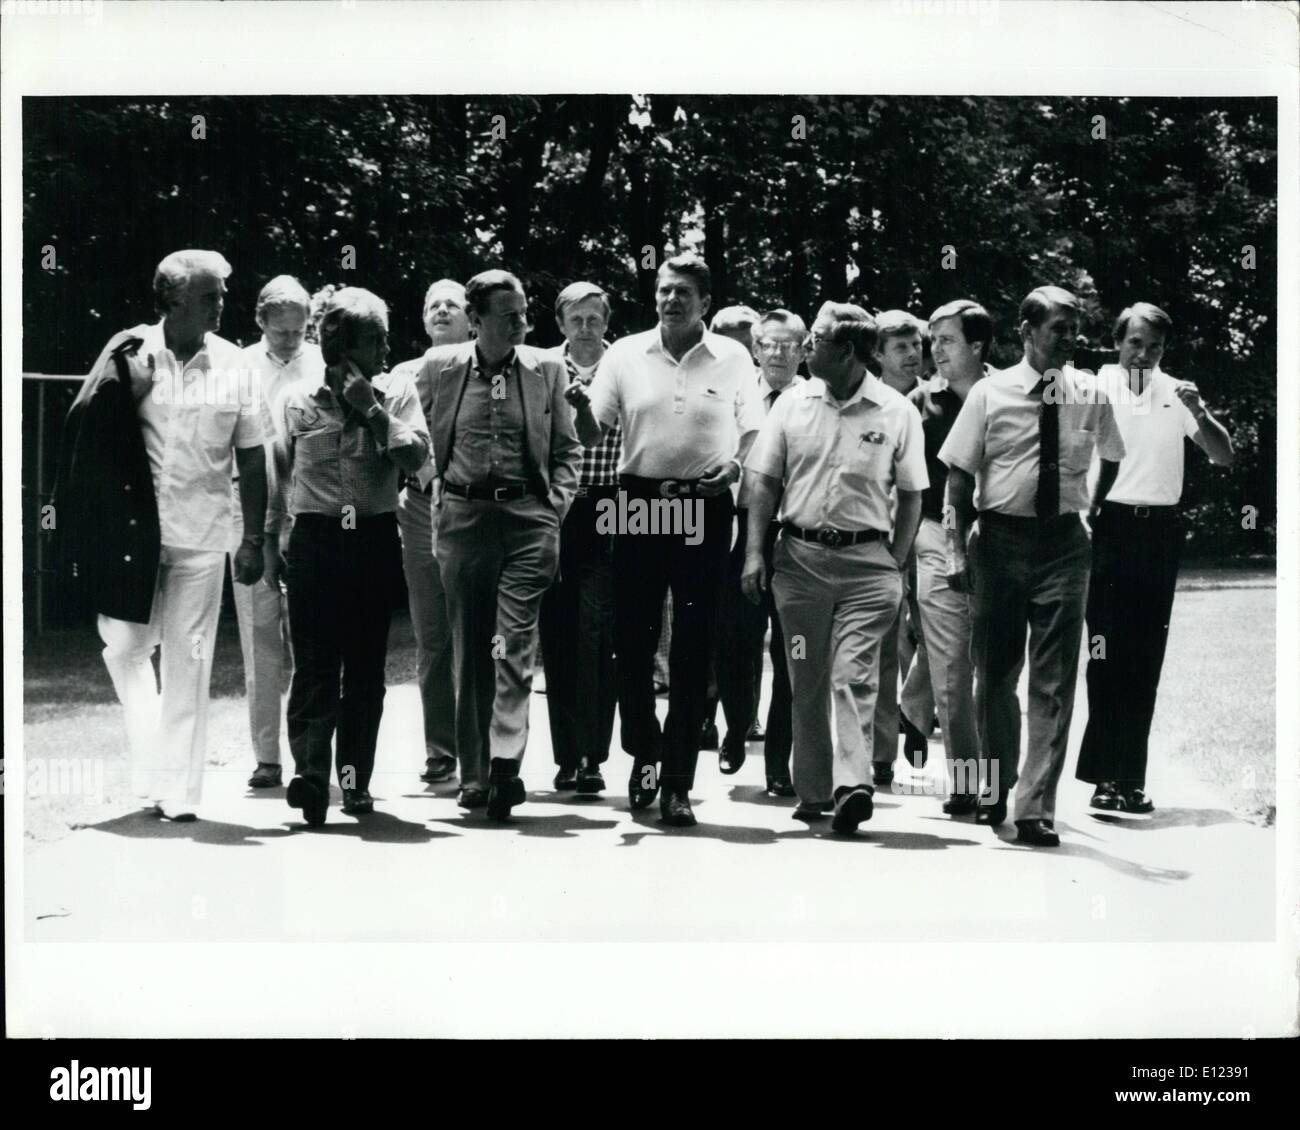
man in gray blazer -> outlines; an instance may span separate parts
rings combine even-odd
[[[431,349],[424,358],[421,379],[432,391],[430,417],[436,476],[442,481],[437,521],[436,554],[446,594],[456,672],[456,739],[461,771],[460,806],[471,809],[486,804],[489,818],[503,820],[526,796],[518,771],[526,743],[537,620],[541,599],[556,574],[560,525],[574,496],[581,453],[570,408],[564,397],[567,379],[564,365],[521,343],[528,330],[526,297],[520,279],[500,269],[477,274],[466,286],[466,301],[477,341]]]

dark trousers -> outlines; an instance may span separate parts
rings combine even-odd
[[[789,776],[792,739],[791,694],[784,639],[770,584],[756,606],[745,596],[740,584],[748,532],[748,510],[737,509],[737,540],[731,552],[721,598],[718,643],[714,664],[718,696],[724,711],[728,737],[740,744],[757,716],[761,692],[764,638],[771,623],[769,650],[773,671],[772,693],[767,718],[764,748],[766,776]],[[764,538],[763,553],[769,580],[772,574],[772,555],[780,525],[771,523]]]
[[[554,760],[560,768],[577,769],[584,758],[591,766],[603,763],[608,756],[618,695],[614,645],[613,536],[596,532],[597,495],[576,497],[560,531],[559,576],[543,597],[539,617],[539,632],[546,683],[546,697]]]
[[[1146,517],[1136,517],[1130,508],[1105,504],[1093,526],[1093,558],[1087,609],[1089,657],[1086,673],[1089,713],[1076,772],[1077,778],[1093,784],[1112,780],[1124,787],[1144,787],[1149,735],[1165,651],[1183,538],[1182,524],[1175,509],[1158,508]]]
[[[970,554],[975,579],[971,652],[976,670],[976,715],[983,760],[981,778],[991,789],[996,771],[998,791],[1005,794],[1016,784],[1015,820],[1054,819],[1056,788],[1064,764],[1074,699],[1090,562],[1089,538],[1077,515],[1067,515],[1047,521],[982,512]],[[1027,632],[1029,661],[1028,740],[1023,770],[1019,767],[1021,712],[1016,687],[1025,662]]]
[[[287,581],[290,631],[295,664],[286,713],[289,743],[297,774],[329,786],[332,745],[337,734],[335,761],[341,788],[369,789],[385,692],[385,660],[393,597],[401,575],[401,552],[395,515],[391,513],[357,520],[354,528],[345,528],[341,517],[309,514],[295,517],[287,555]]]
[[[693,784],[707,699],[708,669],[715,649],[719,602],[731,539],[734,511],[730,491],[716,497],[698,499],[702,505],[701,541],[691,546],[683,534],[616,534],[614,554],[615,598],[615,646],[618,657],[619,703],[622,747],[642,764],[661,760],[660,785],[670,791],[687,791]],[[672,592],[673,619],[669,669],[669,707],[662,733],[655,711],[654,658],[659,636],[664,598],[667,590]],[[661,498],[641,486],[626,485],[629,500]],[[694,505],[697,498],[681,500]]]

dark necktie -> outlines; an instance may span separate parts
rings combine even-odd
[[[1059,406],[1054,395],[1045,395],[1048,384],[1044,378],[1035,387],[1035,391],[1041,399],[1039,410],[1039,465],[1035,509],[1038,518],[1056,517],[1059,510]]]

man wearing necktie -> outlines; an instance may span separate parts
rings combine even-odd
[[[1060,840],[1054,829],[1055,793],[1065,758],[1074,697],[1091,553],[1080,510],[1095,514],[1115,479],[1125,449],[1112,407],[1092,376],[1069,367],[1081,321],[1078,300],[1063,288],[1047,286],[1031,291],[1019,308],[1024,357],[1018,365],[991,375],[973,386],[938,456],[949,468],[947,495],[950,516],[948,578],[952,588],[973,593],[972,653],[977,673],[976,711],[985,788],[976,822],[996,826],[1005,820],[1010,789],[1016,784],[1015,813],[1019,841],[1036,846],[1056,846]],[[1019,773],[1020,713],[1017,689],[1029,631],[1028,745],[1023,771]],[[1095,448],[1101,468],[1090,504],[1086,477]]]
[[[564,365],[522,344],[528,329],[527,300],[520,279],[500,269],[478,274],[466,284],[466,298],[477,341],[431,349],[425,356],[422,377],[431,387],[431,428],[436,474],[441,479],[435,551],[446,596],[456,675],[456,742],[461,772],[460,806],[470,809],[486,805],[488,818],[503,821],[527,796],[518,772],[528,736],[528,715],[540,603],[557,572],[560,527],[574,497],[582,451],[564,394],[568,383]]]

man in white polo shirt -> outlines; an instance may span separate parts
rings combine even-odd
[[[1097,378],[1112,403],[1126,451],[1115,481],[1092,524],[1092,565],[1087,608],[1088,638],[1104,640],[1105,651],[1091,652],[1086,672],[1089,712],[1075,776],[1096,786],[1091,806],[1104,810],[1149,813],[1155,807],[1145,792],[1147,748],[1173,602],[1184,530],[1177,509],[1182,494],[1185,438],[1191,438],[1216,465],[1228,466],[1234,457],[1230,436],[1206,408],[1194,383],[1169,377],[1159,366],[1172,325],[1168,313],[1143,301],[1124,310],[1115,323],[1114,338],[1119,350],[1119,365],[1103,367]]]
[[[267,578],[267,583],[233,586],[233,591],[243,660],[251,739],[257,764],[247,784],[253,788],[270,788],[282,785],[280,738],[282,696],[288,688],[287,668],[290,664],[287,605],[279,580]],[[269,468],[275,431],[271,408],[284,388],[305,376],[320,380],[325,365],[318,345],[304,341],[310,310],[310,296],[298,280],[286,274],[271,279],[260,291],[255,310],[255,322],[263,334],[260,340],[243,351],[243,364],[259,374],[264,409],[263,424]],[[233,500],[234,528],[230,550],[232,574],[234,557],[243,538],[239,474],[235,474]]]
[[[808,336],[807,361],[811,379],[791,389],[775,403],[746,462],[750,521],[742,583],[751,600],[758,600],[768,581],[762,536],[779,504],[782,531],[772,556],[771,585],[787,643],[793,698],[793,780],[799,803],[795,817],[812,821],[834,808],[833,831],[849,834],[873,813],[871,766],[883,639],[896,618],[903,591],[902,572],[919,522],[921,493],[928,484],[920,414],[907,400],[866,369],[876,343],[876,323],[866,311],[854,305],[825,303]],[[898,509],[891,539],[890,492],[897,488]]]
[[[580,434],[586,426],[581,413],[589,411],[604,429],[621,423],[620,503],[656,512],[677,514],[682,526],[645,532],[630,522],[615,536],[615,644],[618,657],[622,745],[635,759],[628,793],[632,808],[646,808],[662,786],[661,816],[668,826],[691,826],[696,822],[689,800],[700,745],[710,663],[715,645],[720,591],[731,539],[734,510],[730,487],[740,478],[742,460],[763,417],[750,394],[754,372],[751,354],[737,342],[706,331],[702,320],[710,305],[711,280],[708,266],[696,255],[684,254],[667,259],[659,270],[656,291],[659,324],[652,330],[622,338],[609,349],[590,388],[590,404],[574,396]],[[674,610],[668,715],[662,733],[655,712],[653,662],[666,590],[671,590]]]
[[[1031,846],[1058,846],[1054,822],[1056,789],[1064,764],[1073,706],[1091,554],[1080,511],[1097,509],[1113,482],[1125,450],[1112,408],[1092,376],[1069,366],[1081,321],[1078,299],[1065,289],[1048,285],[1032,291],[1020,305],[1024,358],[1019,364],[980,380],[971,388],[938,456],[948,467],[949,585],[962,592],[974,590],[971,651],[976,670],[976,713],[988,793],[997,777],[996,799],[979,807],[975,822],[995,827],[1005,821],[1010,788],[1017,783],[1015,815],[1018,840]],[[1028,742],[1023,773],[1019,772],[1021,709],[1017,691],[1029,634]],[[1086,478],[1094,448],[1103,462],[1090,507]],[[979,486],[978,526],[973,544],[967,546]]]

